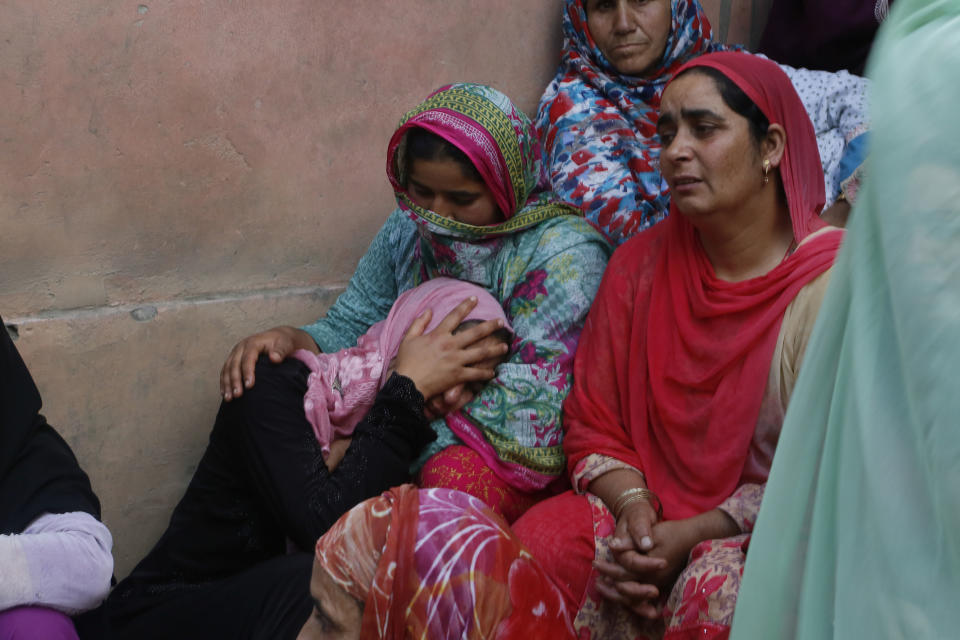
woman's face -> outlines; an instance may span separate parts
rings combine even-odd
[[[459,164],[448,157],[435,160],[413,159],[407,181],[407,191],[410,197],[416,204],[445,218],[476,226],[485,226],[502,222],[504,218],[499,209],[492,193],[484,182],[474,180],[465,176]]]
[[[359,640],[363,612],[360,604],[333,580],[327,571],[315,560],[311,580],[310,591],[315,608],[298,635],[297,640]]]
[[[671,28],[671,9],[670,0],[584,0],[589,31],[597,45],[612,65],[622,74],[638,76],[648,75],[660,64]]]
[[[725,104],[712,79],[699,73],[686,73],[675,79],[667,88],[662,97],[657,130],[662,146],[660,161],[661,172],[670,187],[671,197],[680,212],[693,222],[703,216],[741,208],[763,188],[763,174],[760,157],[761,150],[752,137],[748,120],[731,109]]]

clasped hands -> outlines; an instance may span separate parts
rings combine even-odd
[[[690,551],[696,543],[690,520],[660,521],[650,501],[643,500],[629,503],[621,510],[610,546],[616,562],[595,561],[594,566],[598,574],[597,589],[604,598],[621,604],[641,617],[653,619],[659,616],[658,602],[662,592],[668,592],[686,563]]]

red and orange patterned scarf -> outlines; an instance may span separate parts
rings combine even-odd
[[[400,640],[408,638],[452,639],[511,638],[531,637],[574,638],[574,631],[560,591],[500,517],[473,496],[447,489],[420,489],[405,484],[359,505],[343,516],[317,543],[317,561],[343,589],[365,604],[361,637]]]

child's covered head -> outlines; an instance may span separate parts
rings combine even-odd
[[[386,319],[373,325],[358,341],[356,346],[331,353],[316,354],[302,350],[294,354],[310,368],[304,402],[305,413],[326,456],[334,439],[349,437],[358,422],[373,403],[377,392],[384,384],[391,371],[391,363],[412,323],[428,309],[433,313],[424,333],[430,333],[456,307],[467,298],[476,297],[477,303],[453,332],[458,332],[488,320],[501,320],[504,326],[474,344],[481,347],[511,343],[513,334],[500,303],[487,291],[476,285],[448,278],[436,278],[405,292],[398,297]],[[501,355],[493,359],[467,364],[486,369],[494,369],[501,361]]]
[[[460,331],[483,321],[501,319],[504,327],[485,339],[512,344],[513,330],[499,301],[487,291],[478,285],[450,278],[442,277],[432,279],[399,295],[383,325],[379,338],[387,363],[395,356],[406,333],[413,321],[428,309],[433,313],[424,333],[430,333],[458,305],[471,296],[477,298],[477,303],[455,330]]]
[[[504,327],[496,330],[488,336],[478,341],[477,345],[483,345],[497,343],[502,343],[507,345],[508,351],[495,359],[490,363],[494,366],[508,360],[510,356],[509,348],[512,344],[513,336],[512,332]],[[454,329],[453,333],[455,334],[480,324],[485,320],[477,319],[469,319],[462,322]]]

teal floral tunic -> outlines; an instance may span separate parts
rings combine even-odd
[[[580,332],[598,287],[610,252],[610,246],[575,210],[558,202],[548,190],[540,147],[529,120],[503,94],[482,85],[455,85],[440,90],[403,119],[388,149],[388,173],[396,193],[399,207],[390,215],[359,264],[346,289],[322,319],[304,328],[325,352],[351,347],[372,324],[385,318],[398,295],[430,278],[445,276],[470,281],[485,288],[501,302],[515,333],[509,360],[498,367],[496,377],[461,411],[432,422],[439,436],[420,461],[452,444],[463,443],[477,451],[498,475],[518,489],[531,491],[542,488],[563,471],[561,404],[571,386],[573,358]],[[421,126],[448,139],[471,157],[502,204],[506,218],[501,224],[479,227],[448,220],[416,205],[406,194],[403,146],[406,133],[413,126]]]

